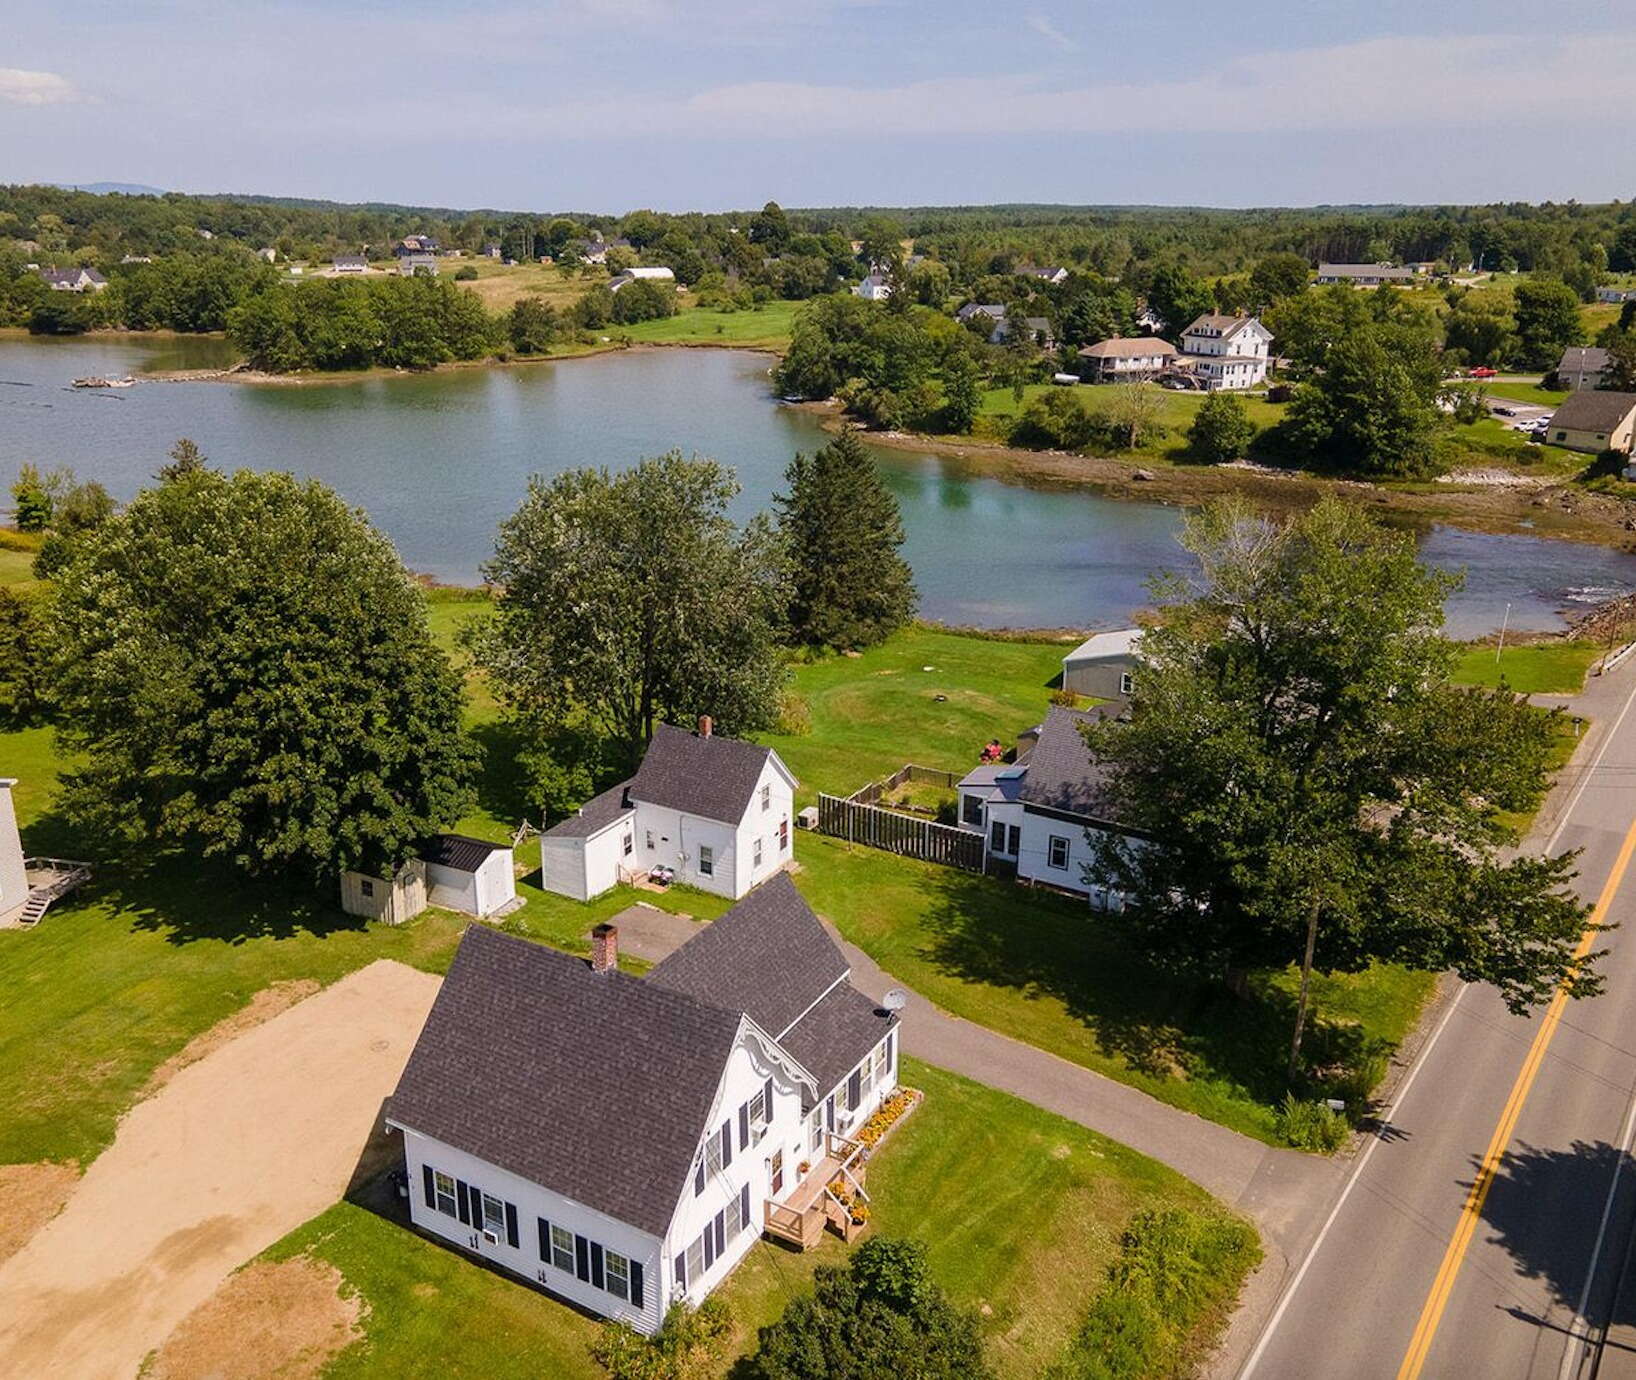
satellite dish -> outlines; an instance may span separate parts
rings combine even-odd
[[[893,1013],[903,1010],[906,1006],[908,1001],[908,994],[904,989],[895,988],[888,991],[884,996],[882,1002],[883,1009]]]

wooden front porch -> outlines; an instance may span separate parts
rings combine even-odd
[[[838,1181],[847,1197],[866,1203],[870,1200],[864,1186],[866,1168],[862,1143],[826,1131],[823,1156],[780,1203],[769,1200],[765,1205],[764,1231],[804,1251],[817,1245],[826,1227],[831,1227],[849,1243],[862,1229],[863,1224],[853,1222],[848,1204],[833,1190]]]

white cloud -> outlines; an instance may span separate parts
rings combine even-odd
[[[80,94],[67,79],[57,73],[0,67],[0,102],[21,105],[34,106],[72,102],[81,99]]]
[[[1036,13],[1030,13],[1026,18],[1026,25],[1036,33],[1061,50],[1070,52],[1079,50],[1079,43],[1064,33],[1046,16]]]

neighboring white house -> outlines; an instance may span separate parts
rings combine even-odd
[[[368,262],[366,256],[362,254],[335,254],[330,272],[335,275],[365,273],[368,269]]]
[[[610,280],[609,287],[611,291],[617,293],[621,288],[634,281],[645,280],[651,281],[674,282],[674,274],[671,268],[663,266],[635,267],[627,269]]]
[[[1361,287],[1371,287],[1386,283],[1400,284],[1412,282],[1416,276],[1412,268],[1392,265],[1388,263],[1374,264],[1341,264],[1319,263],[1316,280],[1318,284],[1346,283]]]
[[[1552,414],[1546,434],[1548,442],[1581,452],[1598,453],[1611,450],[1629,455],[1636,449],[1636,394],[1594,389],[1584,389],[1570,393]]]
[[[342,873],[342,909],[348,913],[396,924],[414,917],[430,904],[487,919],[507,913],[517,905],[513,851],[507,846],[456,834],[443,834],[427,839],[391,880],[356,872]]]
[[[1603,347],[1570,346],[1565,349],[1555,371],[1559,387],[1566,390],[1595,389],[1601,386],[1610,362],[1609,352]]]
[[[0,923],[11,919],[23,909],[29,894],[29,885],[11,791],[17,783],[15,778],[0,778]]]
[[[764,1230],[804,1245],[815,1243],[831,1213],[825,1186],[857,1169],[860,1146],[850,1135],[897,1085],[896,1018],[851,986],[846,960],[787,878],[779,878],[714,922],[641,979],[618,971],[616,927],[596,927],[591,961],[477,926],[468,929],[387,1108],[385,1124],[402,1132],[412,1220],[418,1228],[599,1316],[619,1319],[650,1335],[677,1300],[696,1305],[723,1281]]]
[[[60,271],[54,268],[40,270],[39,275],[52,291],[69,291],[79,293],[87,291],[99,292],[108,286],[106,278],[94,269],[79,267]]]
[[[1080,349],[1077,356],[1087,362],[1085,377],[1091,382],[1134,382],[1154,379],[1174,365],[1179,353],[1175,346],[1168,341],[1156,336],[1139,338],[1112,338]]]
[[[433,254],[427,252],[417,254],[405,254],[398,257],[397,263],[400,276],[409,277],[419,274],[427,276],[437,276],[439,272],[438,258]]]
[[[1207,391],[1246,389],[1264,382],[1268,368],[1271,333],[1256,317],[1203,314],[1182,333],[1183,361],[1203,383]]]
[[[1014,270],[1014,276],[1027,277],[1054,285],[1059,285],[1067,280],[1069,274],[1067,269],[1059,266],[1023,266]]]
[[[1003,324],[1007,316],[1007,308],[1003,303],[969,303],[956,310],[955,319],[963,325],[976,316],[981,315],[989,319],[991,330]]]
[[[547,890],[585,900],[661,866],[673,869],[677,880],[736,900],[786,866],[792,859],[791,827],[795,778],[772,749],[713,735],[707,716],[696,733],[660,723],[634,777],[590,800],[580,811],[547,830],[541,837],[541,884]]]
[[[1636,288],[1607,287],[1596,288],[1596,299],[1599,303],[1620,304],[1629,301],[1636,301]]]
[[[870,273],[853,290],[854,294],[871,301],[887,300],[892,294],[892,286],[884,275],[877,273]]]
[[[1128,698],[1132,690],[1136,650],[1142,629],[1133,628],[1094,634],[1063,658],[1062,688],[1078,694],[1111,700]]]
[[[973,769],[958,783],[960,828],[985,836],[985,867],[997,862],[1015,868],[1018,878],[1082,894],[1098,909],[1121,905],[1121,899],[1087,883],[1084,871],[1092,856],[1088,832],[1128,834],[1112,818],[1105,801],[1105,776],[1079,730],[1102,715],[1099,709],[1087,712],[1052,707],[1031,749],[1013,764],[986,764]]]

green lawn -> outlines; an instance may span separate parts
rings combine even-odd
[[[1133,1213],[1152,1206],[1209,1207],[1208,1195],[1166,1168],[1094,1133],[1015,1099],[932,1068],[905,1061],[904,1080],[926,1092],[926,1100],[869,1166],[876,1232],[926,1240],[935,1273],[957,1302],[980,1308],[988,1356],[1002,1377],[1039,1375],[1068,1343],[1118,1247],[1120,1232]],[[602,1374],[585,1354],[596,1325],[566,1307],[352,1204],[343,1203],[291,1234],[266,1254],[280,1260],[305,1252],[334,1265],[369,1304],[364,1336],[326,1371],[332,1377],[421,1374],[431,1362],[441,1375],[591,1377]],[[755,1246],[722,1291],[736,1317],[740,1350],[753,1349],[756,1328],[771,1321],[808,1285],[817,1264],[842,1260],[847,1247],[828,1235],[820,1248],[801,1256],[765,1240]]]
[[[795,314],[801,302],[774,300],[750,309],[727,312],[696,306],[685,307],[673,317],[642,322],[626,327],[609,327],[609,333],[625,335],[640,343],[713,344],[781,350],[788,346]]]
[[[1548,390],[1536,384],[1502,380],[1482,380],[1474,382],[1491,396],[1552,408],[1569,396],[1566,391]]]
[[[1497,652],[1492,646],[1475,646],[1464,653],[1457,666],[1455,680],[1462,684],[1493,687],[1504,680],[1513,690],[1523,694],[1546,693],[1577,694],[1583,690],[1586,673],[1601,654],[1602,648],[1586,643],[1553,641],[1544,643],[1512,646]]]
[[[0,585],[31,586],[35,583],[32,571],[35,550],[23,544],[25,539],[18,538],[15,534],[8,534],[8,544],[0,545]],[[9,542],[17,542],[15,546]]]

